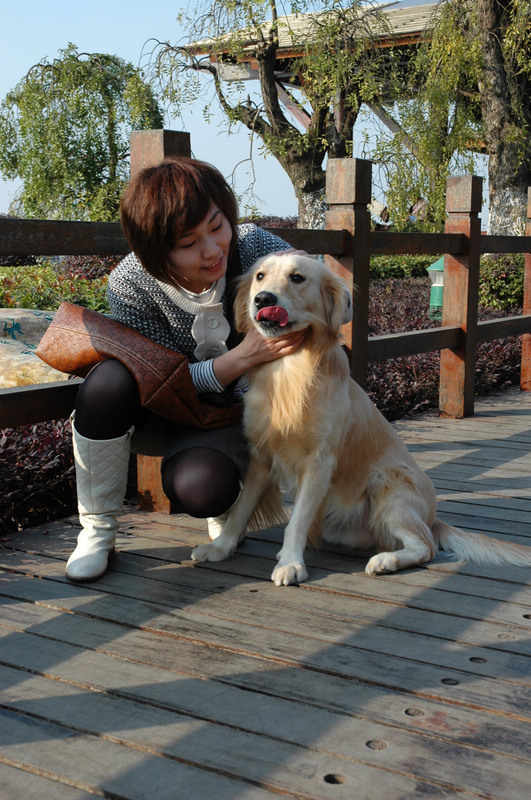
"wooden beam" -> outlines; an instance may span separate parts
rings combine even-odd
[[[451,233],[439,234],[415,233],[405,233],[385,231],[376,231],[371,233],[371,255],[392,254],[425,254],[440,255],[446,253],[456,254],[464,253],[468,245],[468,240],[464,235]]]
[[[0,389],[0,413],[1,427],[9,428],[56,419],[64,419],[69,417],[75,405],[76,394],[83,379],[70,380],[33,385]]]
[[[189,134],[171,131],[134,131],[131,138],[131,176],[135,175],[144,168],[157,165],[166,157],[173,155],[189,157],[191,155]],[[137,478],[138,504],[141,509],[166,513],[171,513],[170,503],[162,488],[160,467],[162,458],[139,455],[137,459]]]
[[[365,389],[367,377],[368,349],[367,339],[368,331],[369,283],[371,230],[371,217],[368,208],[371,198],[372,163],[358,159],[330,159],[327,164],[326,179],[326,202],[330,205],[326,215],[326,229],[345,230],[349,238],[349,247],[345,254],[337,257],[325,254],[325,262],[344,279],[352,293],[353,305],[353,321],[342,328],[344,342],[350,352],[351,376]]]
[[[441,415],[460,418],[473,414],[474,407],[477,334],[477,316],[478,310],[481,222],[478,215],[482,205],[482,179],[476,176],[448,177],[446,207],[448,215],[445,228],[447,233],[464,235],[468,240],[468,247],[463,254],[444,254],[444,285],[442,319],[442,326],[460,326],[464,335],[463,344],[457,347],[443,349],[441,353],[439,402]]]
[[[123,234],[119,223],[42,220],[30,220],[5,217],[0,217],[0,256],[9,255],[114,255],[128,254],[130,248]]]
[[[391,358],[395,358],[449,348],[459,348],[463,342],[463,333],[460,327],[454,326],[446,326],[437,328],[371,337],[368,341],[368,361],[381,361]]]

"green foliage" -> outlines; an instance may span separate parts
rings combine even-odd
[[[524,280],[524,254],[507,255],[482,256],[480,270],[479,304],[485,307],[500,310],[506,310],[521,306],[523,302]]]
[[[292,181],[298,201],[301,227],[307,222],[305,202],[317,205],[322,198],[325,176],[323,165],[326,157],[346,157],[352,155],[352,130],[362,102],[376,102],[384,91],[388,94],[395,84],[397,68],[394,49],[377,46],[374,40],[389,33],[385,16],[379,4],[357,0],[297,0],[281,4],[274,0],[201,0],[178,17],[186,36],[180,44],[158,43],[152,52],[152,75],[162,95],[177,111],[192,100],[208,97],[204,112],[205,118],[209,119],[212,101],[217,98],[230,130],[235,125],[244,124],[261,143],[262,150],[275,156]],[[296,53],[296,57],[286,56],[281,63],[283,88],[289,105],[296,113],[294,117],[278,99],[280,42],[283,49]],[[251,58],[258,65],[257,82],[248,81]]]
[[[162,128],[162,115],[152,91],[139,70],[116,56],[104,54],[80,54],[74,45],[70,44],[51,63],[45,60],[35,65],[6,97],[0,107],[0,173],[9,180],[20,178],[23,182],[22,194],[10,208],[13,214],[30,218],[52,218],[82,220],[117,220],[119,200],[129,173],[129,137],[131,129]]]
[[[372,256],[370,262],[370,279],[375,280],[396,279],[419,278],[417,277],[426,278],[428,275],[426,269],[437,260],[438,256],[424,255],[415,255],[398,254],[394,255],[388,255]]]
[[[469,146],[480,137],[481,110],[477,82],[481,61],[481,52],[478,37],[471,34],[468,0],[459,0],[438,7],[436,16],[424,42],[411,62],[408,88],[403,98],[396,103],[394,113],[402,131],[379,140],[375,156],[376,160],[385,165],[389,187],[386,200],[396,231],[410,228],[408,209],[417,197],[426,200],[428,212],[425,219],[415,225],[416,231],[435,232],[444,230],[446,179],[451,174],[473,174],[475,170],[474,158]]]
[[[56,310],[63,301],[75,303],[97,311],[109,312],[106,296],[107,274],[91,277],[64,268],[61,263],[43,260],[35,266],[0,268],[0,307],[5,308],[17,307],[31,309]]]

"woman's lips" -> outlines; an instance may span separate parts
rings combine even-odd
[[[219,270],[223,265],[223,259],[222,257],[219,261],[212,265],[203,268],[208,272],[215,272]]]

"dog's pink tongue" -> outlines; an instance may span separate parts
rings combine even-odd
[[[280,326],[284,326],[288,324],[288,313],[284,308],[277,306],[271,306],[260,309],[256,317],[258,321],[263,320],[274,322],[277,322]]]

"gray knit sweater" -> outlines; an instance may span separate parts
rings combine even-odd
[[[196,317],[194,305],[178,297],[175,290],[152,277],[144,268],[137,257],[132,252],[122,260],[109,276],[108,297],[113,317],[158,343],[185,355],[189,359],[191,376],[198,391],[222,391],[223,387],[216,378],[212,364],[214,358],[197,358],[195,352],[198,348],[198,342],[191,333]],[[238,226],[238,247],[243,274],[247,271],[257,259],[269,253],[290,248],[286,241],[251,224]],[[223,280],[223,291],[218,291],[219,299],[222,304],[221,312],[227,313],[227,295]],[[219,351],[213,346],[210,353],[219,355]]]

